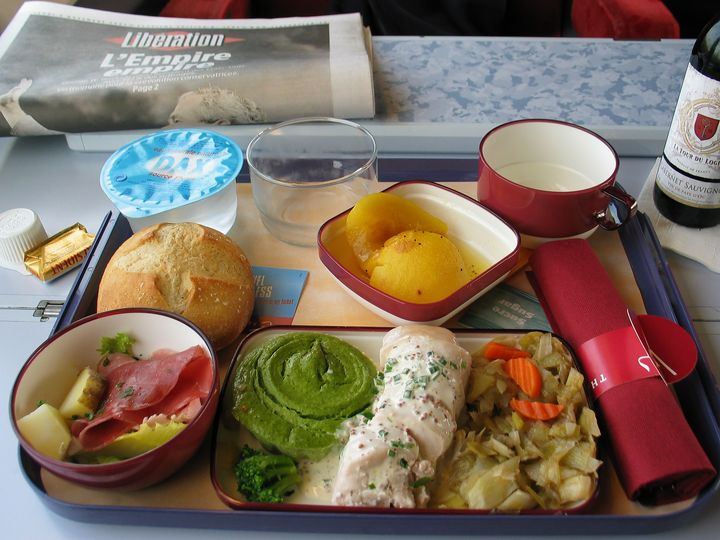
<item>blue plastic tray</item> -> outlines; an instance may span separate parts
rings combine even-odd
[[[437,514],[312,512],[243,510],[239,511],[119,506],[68,503],[47,493],[42,481],[40,467],[20,448],[19,461],[26,478],[42,501],[50,510],[69,519],[87,522],[197,528],[333,533],[510,535],[533,534],[632,534],[664,531],[691,521],[716,496],[720,483],[719,477],[696,499],[682,510],[652,515],[599,514],[595,513],[568,515]],[[693,335],[700,351],[697,371],[675,387],[686,416],[715,467],[720,469],[720,393],[668,265],[650,223],[644,215],[640,214],[621,229],[621,238],[648,313],[659,315],[676,321]],[[94,311],[98,284],[104,268],[113,252],[132,232],[123,216],[113,213],[106,215],[90,252],[78,275],[53,332]]]

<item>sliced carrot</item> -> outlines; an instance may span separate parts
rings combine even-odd
[[[512,358],[521,357],[529,357],[530,355],[528,352],[496,342],[490,341],[485,347],[483,351],[483,356],[486,358],[491,360],[500,359],[508,360]]]
[[[521,400],[514,398],[510,399],[510,407],[523,416],[528,419],[535,420],[550,420],[558,416],[564,408],[564,406],[559,404],[539,402],[535,401]]]
[[[530,359],[526,357],[517,357],[507,360],[503,366],[506,373],[517,383],[521,390],[531,398],[535,398],[540,395],[542,387],[542,377],[540,371]]]

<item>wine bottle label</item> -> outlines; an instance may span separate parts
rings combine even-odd
[[[720,208],[720,182],[705,182],[686,175],[672,167],[663,156],[659,166],[656,178],[656,184],[661,191],[674,200],[688,206],[704,209]]]
[[[671,167],[663,158],[660,165],[656,180],[658,187],[671,198],[688,205],[700,208],[720,208],[720,116],[720,82],[705,76],[689,64],[685,77],[671,125],[664,151],[664,157],[675,167]]]

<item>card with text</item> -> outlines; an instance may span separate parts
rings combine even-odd
[[[536,330],[551,331],[551,328],[537,299],[530,294],[520,289],[504,284],[500,284],[483,295],[467,309],[458,321],[461,325],[473,328]]]
[[[252,318],[255,325],[263,326],[284,324],[288,325],[292,323],[302,291],[308,276],[308,272],[304,270],[279,268],[256,266],[252,266],[255,288],[255,305]]]

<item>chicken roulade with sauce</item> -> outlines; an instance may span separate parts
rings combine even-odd
[[[343,451],[334,487],[333,503],[341,505],[405,507],[423,507],[428,501],[427,485],[435,475],[435,464],[449,447],[457,426],[456,421],[465,401],[465,389],[470,371],[470,354],[456,343],[454,335],[448,329],[425,326],[404,326],[393,329],[384,337],[380,355],[380,364],[384,385],[373,405],[373,418],[351,429],[348,441]]]

